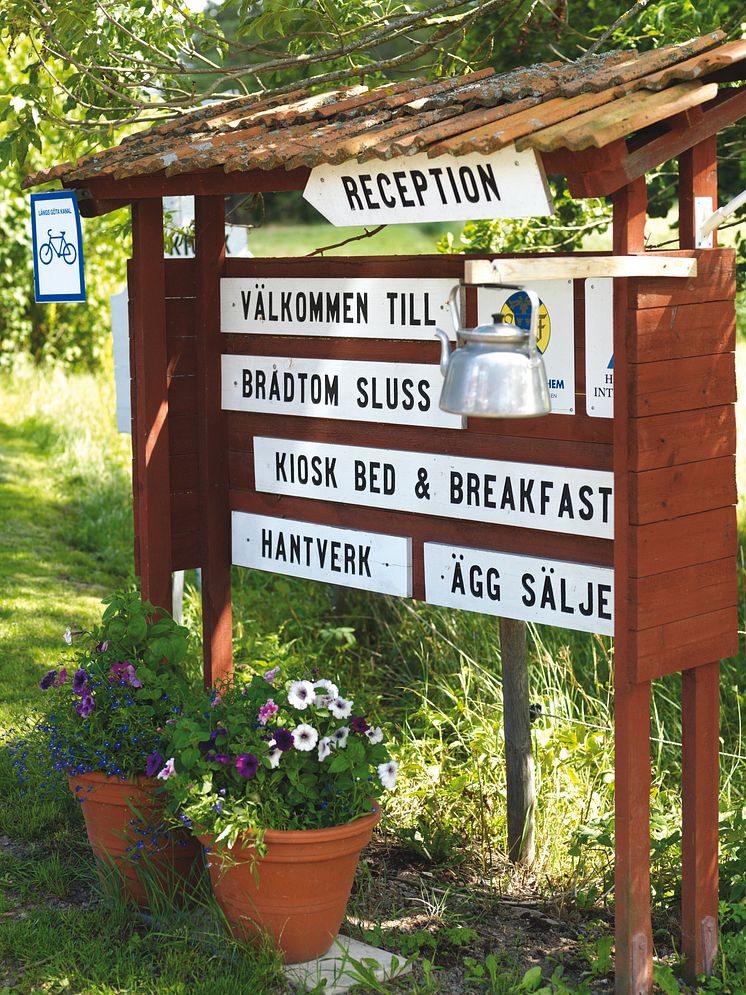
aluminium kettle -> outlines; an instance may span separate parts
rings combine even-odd
[[[537,343],[537,332],[540,302],[535,291],[523,287],[493,284],[459,284],[450,292],[449,302],[457,337],[457,349],[451,354],[447,332],[437,328],[435,334],[441,341],[441,357],[440,366],[444,379],[440,402],[441,410],[472,417],[513,418],[538,417],[552,412],[545,368]],[[493,323],[470,329],[462,329],[457,299],[461,286],[485,286],[495,289],[524,290],[531,304],[530,327],[527,331],[516,324],[502,322],[498,314],[493,315]]]

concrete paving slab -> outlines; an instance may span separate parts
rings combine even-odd
[[[284,970],[288,980],[299,993],[316,991],[323,981],[326,985],[319,989],[325,995],[344,995],[356,984],[362,983],[365,979],[364,971],[372,972],[378,981],[382,982],[411,971],[411,964],[401,957],[359,941],[339,935],[330,951],[319,959],[297,964],[287,965]]]

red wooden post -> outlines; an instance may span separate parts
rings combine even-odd
[[[629,426],[628,393],[629,388],[626,338],[628,299],[628,281],[616,280],[614,292],[614,365],[615,387],[614,417],[615,519],[614,563],[615,579],[615,848],[616,992],[620,995],[648,995],[652,990],[652,932],[650,912],[650,842],[649,811],[651,770],[650,765],[650,682],[635,683],[635,658],[629,632],[629,487],[628,458]],[[643,177],[618,191],[613,197],[614,219],[614,254],[624,254],[643,251],[647,201],[645,181]]]
[[[196,196],[195,201],[197,288],[197,359],[200,504],[202,512],[201,536],[203,645],[205,683],[209,686],[217,679],[228,675],[232,668],[231,547],[230,514],[228,499],[227,437],[224,414],[221,409],[221,374],[220,283],[225,261],[225,213],[223,196]]]
[[[683,814],[682,837],[682,947],[685,958],[685,971],[689,981],[693,982],[697,974],[712,973],[718,944],[718,879],[719,769],[719,661],[686,671],[682,674],[682,790]]]
[[[135,202],[132,212],[133,237],[131,331],[134,368],[132,445],[137,472],[134,484],[137,530],[136,538],[142,597],[170,612],[172,607],[171,578],[172,566],[168,421],[168,389],[162,201],[157,198]]]
[[[679,158],[679,239],[681,248],[696,248],[695,197],[709,197],[712,201],[712,212],[718,208],[717,160],[716,136],[713,135],[682,153]],[[713,236],[713,246],[717,246],[717,232]]]
[[[682,945],[687,979],[692,983],[698,974],[712,972],[718,945],[718,911],[719,735],[719,662],[686,671],[682,674]],[[716,138],[712,136],[684,153],[679,160],[679,216],[680,244],[682,248],[695,248],[696,230],[694,203],[696,197],[711,197],[713,211],[718,207]]]

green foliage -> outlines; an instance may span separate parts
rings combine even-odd
[[[49,671],[38,684],[45,695],[37,710],[39,718],[33,730],[10,747],[21,777],[28,776],[24,753],[30,749],[41,764],[47,763],[52,770],[82,773],[96,769],[110,776],[154,775],[164,762],[159,752],[164,726],[173,721],[185,697],[185,686],[177,670],[187,651],[187,631],[148,602],[141,601],[138,592],[124,592],[107,597],[101,623],[89,632],[66,630],[65,641],[77,647],[62,660],[62,666]],[[151,756],[160,758],[157,763],[150,761]]]
[[[445,253],[503,253],[533,251],[570,251],[580,248],[584,240],[591,232],[604,233],[611,223],[611,208],[599,199],[574,200],[566,189],[560,186],[554,192],[555,214],[545,219],[527,218],[468,221],[457,239],[449,232],[438,241],[438,250]]]
[[[380,796],[384,787],[393,788],[397,765],[389,759],[381,729],[369,726],[359,711],[353,716],[353,700],[342,697],[336,684],[326,679],[316,679],[306,670],[307,678],[294,680],[277,667],[261,676],[255,673],[247,683],[239,680],[218,683],[210,692],[196,698],[171,729],[165,751],[172,754],[174,770],[165,779],[173,813],[184,822],[194,824],[200,832],[214,834],[215,842],[232,848],[241,833],[259,833],[266,829],[313,829],[340,825],[371,812],[371,800]]]

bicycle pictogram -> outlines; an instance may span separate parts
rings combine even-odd
[[[39,259],[41,263],[45,265],[51,263],[54,254],[58,258],[62,258],[65,263],[72,265],[75,261],[77,257],[77,251],[74,245],[67,241],[64,231],[60,231],[59,235],[53,235],[51,228],[48,231],[48,241],[41,245],[39,252]]]

